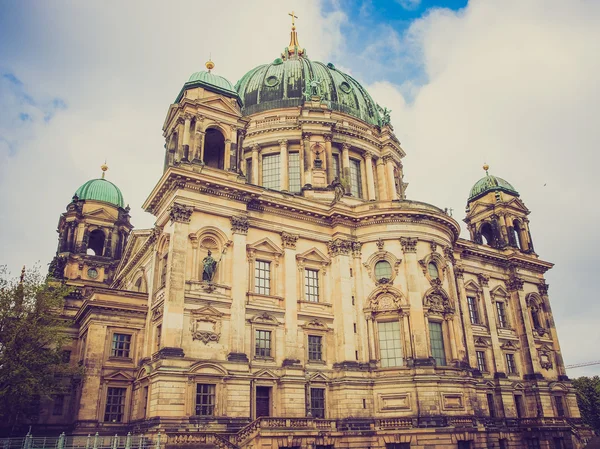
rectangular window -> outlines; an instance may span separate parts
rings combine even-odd
[[[477,305],[476,298],[474,297],[467,297],[468,309],[469,310],[470,322],[473,324],[480,324],[478,311],[477,309]]]
[[[432,355],[436,362],[436,366],[446,366],[446,361],[444,344],[442,330],[442,324],[438,322],[435,322],[429,321],[431,349]]]
[[[560,437],[554,437],[553,440],[554,445],[554,449],[563,449],[565,448],[564,443],[564,439]]]
[[[126,388],[121,388],[109,387],[107,391],[107,395],[104,419],[104,422],[120,423],[123,422],[124,416],[125,398],[126,392]]]
[[[325,389],[319,388],[311,388],[310,391],[311,398],[310,399],[312,416],[315,418],[325,418]]]
[[[498,317],[498,324],[500,328],[507,328],[508,324],[507,320],[506,313],[505,303],[501,301],[497,301],[496,304],[497,313]]]
[[[489,415],[492,419],[496,417],[496,414],[494,396],[491,392],[486,395],[487,397],[487,401],[488,405]]]
[[[484,351],[476,351],[477,363],[479,371],[483,373],[483,372],[487,372],[487,368],[486,364],[485,353]]]
[[[55,395],[53,398],[53,408],[52,415],[57,416],[63,415],[64,407],[64,399],[65,399],[64,395]]]
[[[565,417],[565,411],[563,397],[561,396],[554,396],[554,400],[556,409],[556,416],[559,417]]]
[[[458,441],[458,449],[471,449],[471,441]]]
[[[524,405],[523,400],[523,396],[521,395],[514,395],[515,406],[518,419],[519,418],[523,418],[525,415]]]
[[[288,174],[289,178],[289,191],[294,193],[298,193],[301,191],[301,187],[300,164],[299,153],[290,153],[289,156]]]
[[[503,439],[499,439],[499,449],[508,449],[508,440],[504,438]]]
[[[312,361],[322,361],[322,336],[316,336],[308,335],[308,359]]]
[[[255,293],[266,295],[270,295],[270,262],[263,261],[257,260],[255,264]]]
[[[340,170],[339,155],[337,154],[333,154],[333,168],[334,178],[338,178],[338,181],[340,178]]]
[[[350,176],[351,192],[352,196],[358,198],[362,198],[362,183],[360,167],[360,161],[352,159],[350,159]]]
[[[514,354],[510,353],[506,353],[506,365],[508,374],[517,374],[517,370],[515,360]]]
[[[315,302],[319,302],[319,281],[318,277],[319,271],[311,269],[305,269],[305,297],[306,301]]]
[[[540,449],[540,445],[539,440],[538,438],[526,438],[525,440],[527,449]]]
[[[274,155],[263,156],[262,161],[262,183],[263,187],[271,189],[280,190],[280,154],[272,154]]]
[[[156,350],[159,350],[161,347],[162,327],[162,326],[160,323],[156,328]]]
[[[401,340],[400,326],[398,321],[391,321],[389,322],[378,322],[378,332],[381,367],[386,367],[403,366],[403,354]]]
[[[255,355],[259,357],[271,357],[271,331],[260,330],[256,330],[255,335]]]
[[[166,285],[167,272],[168,262],[168,253],[163,256],[162,263],[161,271],[160,286],[163,287]]]
[[[149,395],[149,388],[148,386],[144,386],[143,390],[143,394],[142,401],[143,401],[142,406],[143,407],[142,412],[142,416],[144,419],[147,415],[147,410]]]
[[[125,334],[119,334],[115,333],[113,336],[112,340],[111,357],[130,357],[131,335]]]
[[[386,448],[384,449],[410,449],[410,443],[406,442],[407,443],[386,443]]]
[[[252,183],[252,159],[247,159],[246,162],[246,179],[248,183]]]
[[[195,414],[198,416],[214,416],[215,400],[215,384],[197,384],[196,399]]]

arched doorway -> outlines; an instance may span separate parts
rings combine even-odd
[[[223,134],[218,130],[210,127],[206,132],[204,147],[204,162],[207,166],[220,169],[224,169],[225,145],[225,140]]]

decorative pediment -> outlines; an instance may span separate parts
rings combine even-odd
[[[305,252],[296,255],[297,261],[303,263],[307,261],[318,263],[323,265],[327,265],[330,263],[330,259],[324,254],[316,248],[313,247]]]
[[[524,385],[522,383],[518,382],[514,382],[512,385],[512,388],[515,390],[522,390],[524,389]]]
[[[489,381],[487,381],[483,384],[487,387],[492,389],[496,389],[494,388],[496,387],[493,382]]]
[[[489,347],[489,342],[485,339],[480,337],[476,337],[474,341],[474,345],[477,347],[481,347],[485,348]]]
[[[529,214],[530,212],[521,199],[517,197],[513,197],[513,198],[505,203],[505,205],[513,209],[521,212],[525,215]]]
[[[117,371],[107,375],[103,376],[103,380],[106,382],[109,381],[114,382],[112,381],[128,382],[133,381],[133,377],[129,374],[123,371]]]
[[[253,244],[248,244],[246,250],[261,253],[267,253],[273,255],[281,256],[283,254],[283,250],[279,247],[272,241],[268,238],[264,238]]]
[[[241,114],[239,111],[230,101],[226,101],[222,96],[210,96],[203,99],[197,100],[196,104],[203,107],[208,107],[223,111],[237,115]]]
[[[252,323],[274,325],[278,325],[280,324],[278,320],[272,315],[267,312],[263,312],[262,314],[257,315],[250,320]]]
[[[254,375],[255,379],[259,379],[266,380],[266,379],[271,380],[277,380],[280,378],[274,372],[268,369],[263,369],[259,371]]]
[[[478,292],[478,293],[482,292],[482,290],[481,286],[477,283],[470,279],[465,282],[465,290],[470,291]]]
[[[428,315],[440,315],[453,314],[455,310],[453,304],[452,304],[448,295],[442,288],[432,288],[424,295],[423,304],[425,310]]]
[[[198,362],[191,366],[190,370],[190,374],[197,375],[211,375],[224,376],[229,374],[225,369],[220,366],[216,364],[204,362]]]
[[[549,386],[551,391],[568,391],[568,389],[566,385],[564,383],[560,382],[553,382],[549,384]]]
[[[89,211],[84,214],[85,218],[90,219],[94,219],[106,221],[110,221],[111,223],[116,221],[118,217],[110,213],[109,211],[102,207],[99,208],[92,211]]]
[[[501,285],[497,285],[497,286],[490,290],[490,295],[493,297],[501,297],[505,298],[509,296],[509,294],[507,290]]]
[[[505,341],[501,346],[502,349],[505,350],[515,351],[519,349],[519,343],[511,340],[507,340],[509,341]]]
[[[328,327],[326,323],[325,323],[321,320],[317,318],[315,318],[300,327],[306,329],[308,329],[325,331],[331,330]]]
[[[327,376],[320,372],[317,372],[310,376],[310,382],[328,382],[329,380]]]
[[[367,308],[373,312],[394,311],[402,310],[402,306],[406,304],[404,296],[400,290],[387,284],[386,284],[379,287],[372,292],[367,301]]]

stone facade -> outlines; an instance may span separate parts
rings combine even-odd
[[[127,244],[110,273],[92,283],[79,269],[100,259],[61,244],[58,255],[65,258],[61,274],[80,289],[64,310],[73,320],[72,362],[86,366],[86,380],[74,386],[61,415],[42,413],[41,424],[73,427],[74,433],[162,432],[170,447],[284,448],[362,447],[385,448],[579,448],[584,434],[571,382],[566,376],[543,273],[553,266],[534,253],[525,205],[516,194],[493,190],[468,202],[467,220],[472,240],[461,239],[458,222],[436,206],[407,199],[401,160],[405,155],[388,122],[378,127],[331,108],[319,98],[308,98],[300,108],[276,108],[246,116],[237,100],[202,85],[185,90],[170,108],[164,125],[166,143],[165,170],[143,207],[157,218],[154,229],[127,231]],[[486,243],[480,237],[486,222],[498,237]],[[68,235],[69,219],[62,219],[61,236]],[[80,224],[92,202],[84,202]]]

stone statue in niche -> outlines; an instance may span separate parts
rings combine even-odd
[[[214,275],[216,270],[217,262],[212,256],[211,250],[208,250],[208,255],[202,260],[203,266],[203,271],[202,280],[205,281],[212,282]]]

